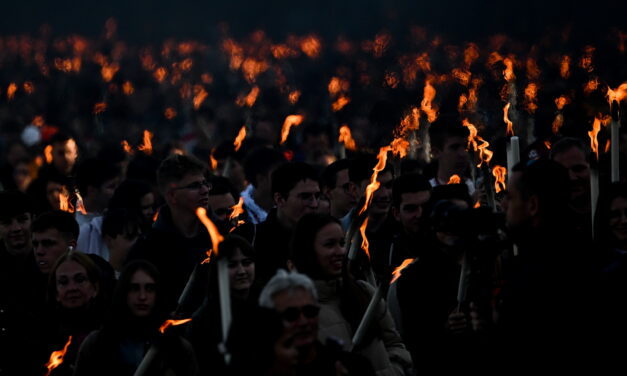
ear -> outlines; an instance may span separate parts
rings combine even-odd
[[[539,200],[537,195],[533,195],[528,199],[527,204],[527,209],[529,213],[531,216],[535,216],[539,215],[540,209],[539,204]]]
[[[283,198],[279,192],[275,192],[273,195],[273,197],[274,201],[278,208],[284,205],[286,200]]]
[[[163,196],[167,203],[176,203],[176,194],[175,190],[171,189],[168,189],[164,194]]]
[[[92,298],[94,298],[98,295],[99,291],[99,283],[97,282],[93,284],[94,286],[94,292],[92,296]]]
[[[359,200],[361,195],[360,196],[359,187],[354,182],[350,181],[349,184],[349,193],[357,200]]]
[[[393,206],[392,207],[392,213],[396,221],[400,222],[400,211],[397,207]]]
[[[72,246],[72,247],[76,248],[77,244],[77,240],[76,239],[72,239],[68,241],[68,246]]]

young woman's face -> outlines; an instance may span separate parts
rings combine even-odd
[[[240,249],[236,249],[228,260],[228,267],[231,290],[236,291],[249,290],[255,278],[255,265],[253,260],[249,257],[243,254]]]
[[[84,307],[98,294],[98,286],[93,284],[89,279],[85,267],[75,261],[69,260],[61,264],[56,270],[55,275],[57,294],[57,300],[62,307],[70,309]]]
[[[132,314],[136,317],[144,317],[148,316],[153,312],[156,302],[156,284],[153,278],[144,271],[142,270],[137,270],[131,278],[127,299],[128,306]]]
[[[335,278],[341,276],[345,255],[346,255],[344,233],[342,227],[336,223],[329,223],[319,230],[314,239],[314,249],[320,267],[324,275],[329,278]]]

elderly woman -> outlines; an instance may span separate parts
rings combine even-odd
[[[318,293],[318,302],[321,308],[319,338],[323,342],[332,337],[341,340],[347,349],[351,349],[369,360],[377,375],[405,375],[412,366],[411,358],[394,326],[394,323],[386,308],[381,308],[366,335],[364,341],[355,348],[352,339],[373,294],[373,287],[364,282],[354,280],[346,271],[346,251],[344,241],[344,232],[339,221],[330,215],[320,214],[307,214],[299,221],[294,234],[291,252],[291,261],[297,270],[313,279]]]

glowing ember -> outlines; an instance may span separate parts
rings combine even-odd
[[[346,96],[343,95],[339,97],[338,98],[332,105],[332,110],[335,112],[339,111],[343,108],[349,103],[350,103],[350,98],[349,98]]]
[[[503,119],[504,121],[507,125],[506,136],[510,137],[514,135],[513,130],[513,124],[509,119],[509,113],[510,103],[508,102],[503,109],[504,116]]]
[[[196,215],[206,228],[210,236],[212,243],[212,254],[218,255],[218,249],[219,245],[224,239],[213,222],[208,218],[206,213],[206,209],[199,206],[196,210]]]
[[[28,81],[23,84],[23,89],[26,93],[30,95],[31,94],[34,92],[34,86],[32,82]]]
[[[107,104],[103,102],[99,102],[94,105],[93,112],[95,114],[100,114],[104,112],[107,108]]]
[[[72,340],[72,336],[69,336],[68,340],[64,346],[62,350],[52,352],[49,361],[44,365],[47,369],[46,376],[49,376],[53,369],[57,368],[59,366],[63,363],[65,355]]]
[[[52,150],[53,149],[52,145],[47,145],[44,150],[44,154],[45,160],[47,164],[51,164],[53,159]]]
[[[174,119],[177,115],[177,111],[173,108],[172,107],[168,107],[164,112],[164,117],[169,120],[170,120]]]
[[[16,84],[12,82],[11,82],[8,87],[7,90],[7,96],[9,100],[11,100],[13,99],[18,88]]]
[[[238,134],[235,139],[233,144],[235,148],[234,150],[237,152],[241,147],[242,145],[242,143],[246,137],[246,125],[242,126]]]
[[[284,144],[287,139],[289,135],[290,131],[293,126],[297,126],[301,124],[304,118],[302,115],[288,115],[285,120],[282,127],[281,134],[281,139],[280,144]]]
[[[492,173],[495,178],[495,184],[494,182],[495,192],[497,193],[501,192],[501,191],[506,189],[505,180],[505,178],[507,174],[507,169],[504,167],[497,165],[495,165],[492,169]]]
[[[415,259],[416,258],[408,258],[403,261],[400,266],[396,267],[393,272],[393,277],[390,283],[391,284],[393,284],[401,275],[403,270],[412,263]]]
[[[190,317],[189,319],[173,320],[167,320],[160,326],[159,331],[163,334],[164,334],[166,329],[172,326],[176,326],[184,324],[189,322],[193,320]]]
[[[240,196],[238,203],[232,207],[233,210],[230,216],[229,215],[229,220],[231,220],[235,219],[244,213],[243,204],[244,206],[244,198]]]
[[[408,153],[409,147],[410,147],[410,143],[406,139],[400,138],[395,138],[390,145],[392,153],[399,158],[405,158]]]
[[[428,120],[432,124],[437,118],[437,109],[433,108],[432,103],[433,99],[435,98],[436,92],[435,88],[431,84],[433,77],[429,76],[425,81],[425,86],[423,92],[423,99],[421,103],[421,108],[423,112],[427,114]]]
[[[153,150],[152,145],[152,143],[153,133],[147,130],[144,130],[143,135],[143,143],[137,147],[138,150],[143,152],[148,155],[152,155]]]
[[[448,182],[446,183],[449,184],[459,184],[461,183],[461,179],[459,175],[455,174],[450,177]]]
[[[351,131],[349,127],[345,124],[340,127],[339,132],[339,136],[338,141],[344,144],[344,146],[347,150],[354,151],[356,150],[356,145],[355,141],[352,137]]]
[[[369,242],[366,235],[366,230],[369,218],[366,218],[360,228],[360,233],[362,238],[362,242],[361,247],[366,254],[369,260],[370,260],[369,246]]]
[[[571,59],[568,55],[564,55],[562,58],[560,65],[560,76],[565,79],[569,78],[570,74],[570,71]]]
[[[549,150],[551,149],[552,145],[551,145],[550,141],[546,140],[544,142],[545,147]]]
[[[194,85],[193,92],[194,90],[194,94],[193,105],[195,110],[198,110],[208,95],[208,94],[202,85]]]
[[[293,90],[295,91],[291,91],[288,96],[288,101],[291,103],[289,104],[295,105],[298,101],[301,95],[301,92],[298,90]]]
[[[127,82],[124,82],[122,87],[123,91],[124,94],[128,96],[128,95],[132,95],[134,92],[134,88],[131,82],[129,81],[125,81]]]
[[[126,153],[129,155],[131,155],[133,154],[133,150],[131,146],[129,144],[127,140],[123,140],[121,143],[121,145]]]
[[[359,212],[360,215],[367,210],[372,200],[374,192],[379,188],[380,184],[377,179],[378,179],[378,173],[384,169],[386,165],[387,159],[387,153],[392,150],[390,146],[385,146],[380,148],[378,156],[377,155],[378,162],[374,168],[370,183],[366,188],[365,197],[365,201],[363,206]]]

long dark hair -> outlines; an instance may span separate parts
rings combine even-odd
[[[310,213],[303,216],[299,221],[294,232],[291,245],[290,259],[298,271],[307,275],[314,280],[328,279],[324,275],[317,258],[314,245],[316,236],[320,230],[329,224],[342,225],[335,217],[327,214],[317,213]],[[340,309],[344,317],[351,325],[356,330],[365,312],[370,300],[370,296],[367,291],[358,284],[356,280],[349,272],[345,261],[343,268],[341,288],[339,292],[340,300]],[[371,330],[370,334],[375,334]]]

